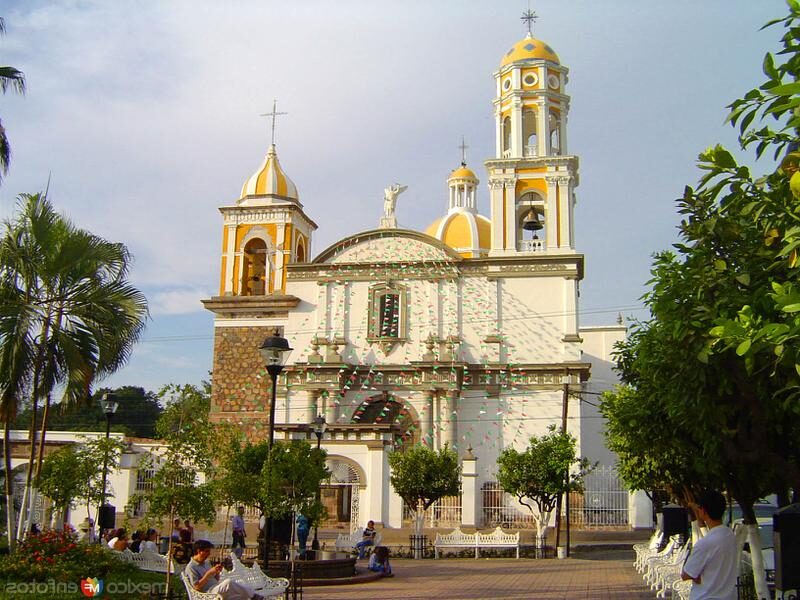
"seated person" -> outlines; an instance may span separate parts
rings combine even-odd
[[[358,551],[358,558],[361,559],[365,558],[367,552],[367,548],[374,545],[374,542],[376,534],[374,527],[374,521],[370,520],[362,535],[362,540],[355,545],[355,547]]]
[[[158,536],[156,529],[151,528],[146,531],[143,541],[140,546],[140,552],[146,551],[150,551],[158,553],[158,546],[157,542]]]
[[[107,543],[108,547],[114,550],[121,551],[127,548],[128,541],[127,536],[127,532],[125,528],[119,528],[112,531],[111,537],[109,539]],[[125,545],[123,548],[119,542],[122,537],[125,541]]]
[[[195,590],[208,593],[217,594],[225,600],[263,600],[263,596],[254,592],[249,586],[229,579],[219,582],[219,575],[223,568],[221,564],[211,566],[207,560],[213,547],[212,543],[206,540],[199,540],[193,543],[193,555],[185,570],[186,575],[190,583]]]
[[[389,560],[389,549],[384,546],[377,546],[374,550],[369,562],[368,569],[375,572],[379,572],[384,576],[389,577],[393,576]]]
[[[143,533],[141,530],[137,530],[132,533],[131,540],[129,547],[130,551],[135,553],[139,553],[140,551],[141,544],[143,540]]]

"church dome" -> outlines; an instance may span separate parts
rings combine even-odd
[[[468,211],[454,210],[447,215],[434,221],[425,231],[426,234],[438,239],[466,258],[474,258],[488,253],[491,245],[491,223],[489,219],[481,215]]]
[[[477,178],[473,171],[468,168],[464,165],[452,171],[448,179],[468,179],[477,181]]]
[[[256,172],[244,183],[240,199],[250,196],[272,195],[292,200],[299,201],[299,197],[296,186],[281,168],[274,144],[272,144],[263,162]]]
[[[516,62],[535,59],[547,60],[560,64],[559,58],[550,46],[544,42],[534,38],[529,33],[525,38],[514,44],[510,50],[505,54],[501,62],[501,67]]]

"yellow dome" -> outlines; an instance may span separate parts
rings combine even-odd
[[[284,172],[280,166],[274,144],[269,147],[268,153],[259,169],[244,183],[240,198],[243,199],[247,196],[260,195],[273,195],[299,201],[298,193],[295,185]]]
[[[474,258],[485,254],[489,251],[491,244],[491,222],[484,216],[467,211],[450,211],[447,216],[437,219],[425,230],[426,234],[436,238],[452,248],[466,258]]]
[[[477,180],[477,178],[473,171],[472,171],[467,167],[463,165],[453,171],[452,171],[450,175],[450,179],[468,179]]]
[[[503,67],[514,62],[536,59],[548,60],[560,64],[559,58],[553,50],[544,41],[533,38],[529,33],[525,38],[516,43],[504,56],[500,66]]]

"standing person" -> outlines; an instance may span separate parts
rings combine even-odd
[[[184,521],[184,526],[181,532],[181,541],[191,543],[195,541],[194,536],[194,528],[192,527],[189,518]]]
[[[237,558],[241,559],[244,550],[246,546],[245,541],[246,536],[244,518],[244,507],[240,505],[237,509],[237,514],[232,517],[232,551],[236,554]]]
[[[709,490],[700,495],[694,511],[699,520],[703,521],[708,529],[707,534],[696,543],[683,567],[681,579],[693,581],[690,600],[736,600],[737,596],[736,583],[738,571],[736,539],[734,533],[721,522],[726,505],[725,497],[717,490]]]
[[[182,529],[181,522],[180,518],[175,518],[173,522],[173,528],[171,538],[173,542],[180,542],[181,540],[180,534]]]
[[[217,594],[224,600],[263,600],[264,597],[256,593],[248,586],[228,578],[220,582],[219,575],[223,568],[221,564],[213,566],[209,565],[207,560],[213,547],[212,543],[206,540],[199,540],[194,543],[192,557],[185,569],[186,576],[194,589],[201,592]]]
[[[354,545],[358,551],[358,558],[361,559],[365,558],[368,546],[373,546],[376,534],[374,527],[374,521],[370,520],[362,535],[362,540]]]
[[[392,577],[393,575],[389,559],[389,549],[384,546],[377,546],[374,550],[369,562],[368,568],[370,571],[379,572],[384,576],[388,577]]]
[[[310,530],[310,524],[308,518],[302,514],[298,514],[296,518],[297,528],[297,536],[301,559],[306,557],[306,546],[308,537]]]

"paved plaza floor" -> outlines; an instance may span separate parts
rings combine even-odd
[[[489,559],[391,560],[395,576],[361,584],[340,586],[306,587],[303,596],[304,600],[328,600],[375,599],[382,600],[405,599],[432,600],[436,599],[467,600],[487,599],[598,600],[652,600],[656,595],[643,585],[641,576],[632,567],[633,553],[628,551],[598,549],[566,559]],[[360,568],[365,568],[365,561],[359,561]]]

